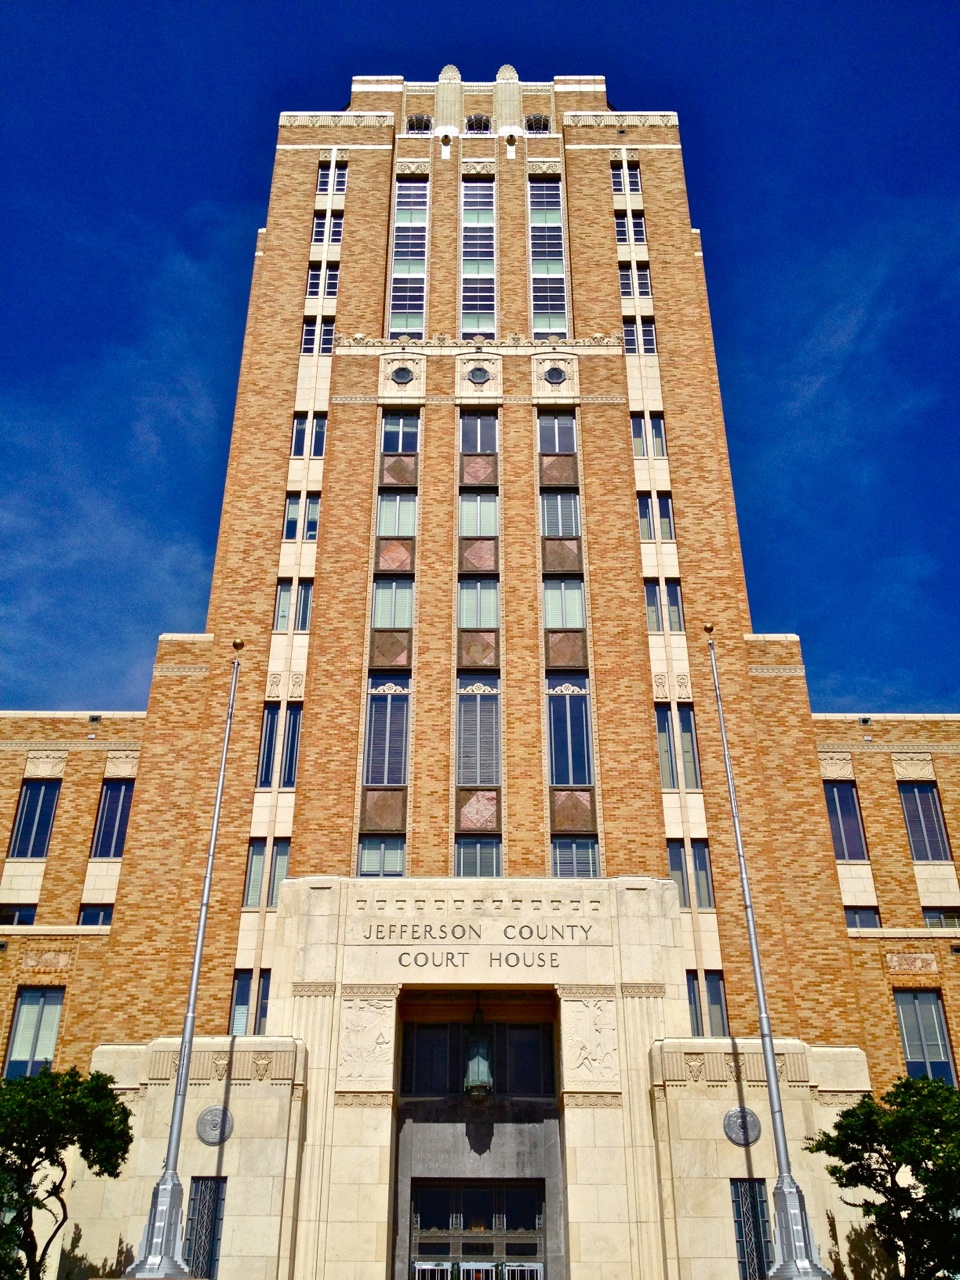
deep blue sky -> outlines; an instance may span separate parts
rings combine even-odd
[[[317,2],[5,0],[0,8],[2,272],[0,276],[0,707],[142,708],[158,632],[203,630],[256,228],[264,223],[278,112],[344,107],[352,74],[392,73],[430,80],[450,61],[469,79],[491,79],[506,61],[525,79],[604,73],[614,108],[679,111],[694,224],[702,231],[755,630],[800,632],[815,710],[960,710],[958,432],[960,397],[960,168],[958,150],[960,10],[952,0],[812,0],[804,5],[745,0],[468,5]]]

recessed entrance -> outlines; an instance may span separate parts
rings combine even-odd
[[[412,1202],[410,1254],[414,1280],[543,1280],[545,1249],[544,1222],[544,1184],[542,1180],[490,1180],[415,1180],[412,1186]]]

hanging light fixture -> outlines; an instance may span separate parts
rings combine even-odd
[[[466,1067],[464,1083],[464,1091],[474,1100],[483,1100],[493,1093],[492,1058],[492,1042],[491,1031],[486,1027],[478,994],[477,1004],[472,1023],[466,1035]]]

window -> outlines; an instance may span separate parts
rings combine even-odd
[[[653,320],[643,319],[640,324],[641,348],[643,354],[657,354],[657,348],[655,324]]]
[[[271,971],[267,969],[260,970],[257,1004],[253,1034],[263,1036],[266,1032],[266,1027],[269,1005],[269,1000],[271,977]]]
[[[261,902],[266,856],[266,841],[262,839],[252,839],[248,845],[248,856],[243,901],[243,906],[247,908],[258,908]]]
[[[541,491],[541,509],[542,533],[544,537],[570,538],[580,536],[579,494],[575,492],[565,491]]]
[[[374,629],[407,630],[413,626],[413,598],[414,584],[411,578],[383,578],[375,580],[373,588],[373,625]]]
[[[552,841],[552,875],[563,878],[598,878],[600,874],[598,844],[594,837],[555,837]]]
[[[417,497],[416,493],[400,492],[379,493],[378,500],[377,535],[383,537],[413,537],[416,531]]]
[[[550,758],[550,781],[553,786],[588,786],[593,784],[588,686],[586,676],[570,675],[550,676],[547,681]]]
[[[291,457],[304,457],[307,420],[307,414],[296,414],[293,419],[293,426],[291,446]]]
[[[315,458],[323,458],[325,451],[325,441],[327,422],[327,415],[316,413],[313,418],[313,427],[310,457]]]
[[[8,855],[12,858],[46,858],[61,785],[59,780],[26,780],[22,784]]]
[[[709,1035],[714,1036],[727,1036],[729,1032],[723,975],[721,971],[713,971],[707,970],[704,974],[707,1002],[707,1010],[709,1026]]]
[[[288,789],[296,785],[297,770],[303,707],[302,703],[288,703],[286,712],[281,760],[280,787]]]
[[[498,494],[490,493],[461,492],[459,499],[459,533],[461,537],[497,537],[499,532],[498,513]]]
[[[365,836],[360,839],[358,861],[358,875],[363,876],[400,876],[404,875],[405,841],[404,836]]]
[[[347,164],[344,162],[338,162],[335,167],[334,174],[334,193],[344,193],[347,187]]]
[[[400,1093],[407,1096],[463,1095],[466,1060],[466,1041],[470,1031],[470,1023],[405,1022],[403,1026]],[[486,1029],[491,1036],[493,1053],[492,1068],[494,1093],[524,1096],[553,1096],[555,1091],[554,1076],[553,1027],[551,1023],[526,1024],[487,1022]],[[421,1199],[420,1227],[447,1225],[450,1220],[446,1207],[428,1210]],[[462,1220],[468,1229],[472,1219],[468,1217]]]
[[[407,123],[406,130],[408,134],[430,134],[432,131],[432,118],[425,114],[417,113],[407,117]]]
[[[633,242],[638,244],[642,244],[646,243],[645,219],[643,213],[635,212],[631,214],[631,226]]]
[[[221,1240],[227,1177],[191,1177],[187,1217],[184,1239],[184,1257],[190,1277],[206,1277],[210,1280],[216,1280]]]
[[[704,1036],[700,996],[699,976],[696,970],[686,971],[686,979],[688,1006],[691,1026],[691,1035],[697,1037]]]
[[[273,630],[281,632],[287,632],[289,625],[292,588],[292,581],[288,579],[280,579],[277,584]]]
[[[328,298],[335,298],[338,292],[339,274],[339,267],[335,266],[329,266],[327,270],[324,291],[324,296]]]
[[[658,633],[663,631],[660,597],[660,582],[651,580],[644,583],[646,616],[648,631],[652,633]]]
[[[499,582],[495,579],[460,579],[458,586],[458,626],[463,629],[491,629],[499,626]]]
[[[543,114],[532,114],[525,117],[525,131],[529,134],[541,134],[550,132],[550,117]]]
[[[629,265],[621,264],[619,268],[619,277],[620,293],[621,297],[633,297],[633,292],[632,273]]]
[[[308,270],[306,293],[307,298],[315,298],[321,296],[322,268],[319,266],[311,266]]]
[[[942,1080],[952,1085],[956,1084],[944,1014],[941,993],[936,990],[901,990],[894,992],[897,1013],[908,1077],[914,1078],[928,1077]]]
[[[316,350],[317,326],[317,320],[315,316],[304,320],[303,324],[300,354],[313,354]]]
[[[639,343],[636,319],[625,319],[623,326],[624,354],[639,354]]]
[[[922,908],[925,927],[932,928],[960,929],[960,908]]]
[[[4,1075],[7,1080],[37,1075],[43,1067],[52,1064],[64,995],[63,987],[21,987],[18,991]]]
[[[325,238],[326,224],[326,215],[323,213],[314,214],[311,241],[315,244],[323,243]]]
[[[0,907],[0,926],[30,926],[34,924],[37,907],[35,903],[30,905],[11,903],[2,903]]]
[[[296,540],[298,532],[300,507],[300,494],[287,494],[286,500],[283,531],[283,540]]]
[[[486,135],[490,133],[491,129],[491,124],[490,117],[482,114],[474,114],[466,118],[465,127],[467,135]]]
[[[386,679],[372,677],[369,682],[365,751],[364,781],[367,786],[405,785],[407,780],[407,735],[409,700],[409,678],[392,676]]]
[[[382,452],[386,454],[416,454],[418,449],[419,418],[418,414],[402,413],[385,413],[383,418],[382,441]]]
[[[636,268],[637,293],[638,297],[651,297],[652,293],[650,271],[648,266],[638,264]]]
[[[495,414],[463,413],[460,420],[461,453],[470,455],[483,454],[492,454],[497,452],[497,419]]]
[[[647,457],[647,452],[646,437],[644,419],[642,415],[631,415],[631,429],[633,444],[633,451],[634,457]]]
[[[666,703],[657,703],[656,710],[657,740],[661,779],[661,788],[666,789],[676,789],[678,785],[673,725],[670,705]]]
[[[690,908],[690,899],[685,849],[683,840],[667,840],[669,875],[677,886],[679,898],[679,904],[681,908]]]
[[[613,193],[618,194],[624,193],[625,189],[624,178],[624,172],[622,164],[615,163],[611,165],[611,184]]]
[[[475,679],[471,677],[460,677],[458,685],[457,736],[457,786],[499,786],[500,777],[499,679],[492,678]]]
[[[494,178],[470,178],[462,181],[461,338],[495,337],[495,277]]]
[[[276,908],[280,886],[288,874],[290,850],[290,841],[287,837],[280,839],[274,839],[273,846],[270,878],[267,904],[268,908]]]
[[[333,321],[325,321],[320,324],[320,337],[319,354],[323,354],[327,355],[332,354],[334,346],[334,325]]]
[[[330,189],[331,166],[329,162],[324,162],[319,164],[317,187],[317,192],[323,194],[328,193]]]
[[[765,1280],[774,1264],[774,1256],[765,1181],[761,1179],[730,1179],[739,1274],[739,1280]]]
[[[539,453],[554,455],[576,453],[576,433],[575,416],[571,413],[556,413],[547,411],[540,413],[538,418],[539,434]]]
[[[584,584],[581,578],[544,579],[543,588],[544,612],[544,624],[546,629],[583,629],[585,624]]]
[[[715,909],[715,904],[708,841],[693,839],[692,846],[697,905],[701,909]]]
[[[533,334],[534,340],[566,338],[567,334],[561,186],[559,178],[531,178],[529,182],[532,288]]]
[[[912,856],[915,861],[950,861],[951,853],[944,825],[937,787],[935,783],[899,783],[899,789]]]
[[[628,188],[631,193],[639,193],[641,189],[640,182],[640,172],[639,165],[635,163],[628,163],[627,169],[628,179]]]
[[[90,857],[95,858],[120,858],[123,853],[134,787],[133,779],[103,781]]]
[[[667,457],[664,420],[662,415],[653,414],[650,418],[650,426],[654,457]]]
[[[680,725],[680,734],[681,756],[683,764],[684,784],[687,789],[699,789],[701,784],[693,705],[681,702],[678,706],[678,713]]]
[[[665,584],[669,630],[673,632],[682,633],[685,629],[684,624],[680,581],[672,580],[667,580]]]
[[[330,244],[341,244],[343,235],[343,212],[333,212],[331,216]]]
[[[304,541],[316,541],[318,536],[321,498],[320,493],[307,493],[306,498],[303,537]]]
[[[95,905],[81,905],[78,917],[78,926],[108,926],[112,924],[113,904],[97,904]]]
[[[300,632],[310,631],[312,609],[313,587],[313,580],[304,579],[300,581],[298,585],[296,609],[294,621],[294,630]]]
[[[251,992],[253,975],[251,970],[235,970],[233,985],[228,1035],[246,1035],[250,1018]]]
[[[390,297],[389,336],[394,339],[405,334],[413,338],[423,338],[425,313],[426,259],[429,179],[414,177],[398,179],[396,183],[393,256]]]
[[[499,877],[502,873],[502,845],[499,837],[462,837],[457,837],[455,849],[455,875],[459,877]]]
[[[273,766],[276,749],[280,706],[275,701],[264,704],[261,733],[260,749],[257,774],[257,786],[261,788],[272,786]]]
[[[858,800],[856,785],[851,782],[826,781],[823,785],[833,841],[835,855],[838,860],[864,860],[868,857]]]
[[[625,213],[615,213],[615,221],[616,243],[628,243],[627,216]]]
[[[875,906],[865,906],[859,907],[844,907],[846,925],[848,929],[881,928],[879,912]]]
[[[660,538],[664,541],[673,541],[675,536],[671,494],[660,494],[657,499]]]

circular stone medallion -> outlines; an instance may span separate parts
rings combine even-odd
[[[753,1145],[759,1139],[761,1132],[761,1125],[758,1115],[748,1108],[733,1108],[725,1114],[723,1122],[723,1129],[726,1136],[732,1143],[744,1147]]]
[[[196,1128],[197,1136],[205,1145],[212,1146],[220,1145],[228,1140],[233,1132],[234,1124],[232,1115],[226,1108],[211,1106],[202,1111],[197,1119]]]

